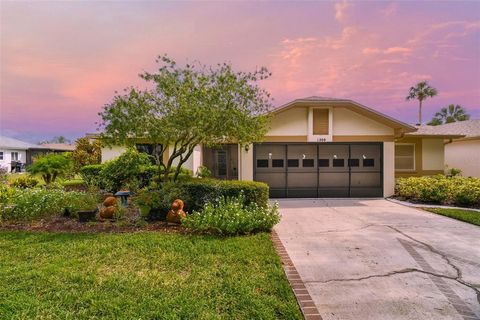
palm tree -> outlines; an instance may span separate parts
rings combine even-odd
[[[419,101],[419,125],[423,124],[422,123],[422,102],[427,98],[436,96],[438,93],[437,89],[434,88],[430,86],[429,85],[427,81],[421,81],[415,86],[410,88],[409,93],[409,94],[406,98],[406,100],[411,100],[415,99]]]
[[[437,112],[431,122],[427,123],[430,125],[438,125],[442,124],[455,122],[460,121],[464,121],[470,119],[470,115],[466,111],[461,105],[450,104],[448,107],[441,108],[440,112]]]

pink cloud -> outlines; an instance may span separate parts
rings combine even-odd
[[[105,3],[95,2],[88,5],[79,2],[63,3],[3,3],[0,24],[2,35],[0,58],[0,131],[35,131],[45,133],[80,135],[95,128],[96,114],[111,98],[114,92],[130,85],[144,86],[137,74],[145,70],[154,71],[156,54],[168,53],[181,63],[197,59],[206,64],[230,61],[237,70],[252,70],[265,64],[273,73],[273,77],[263,84],[272,94],[277,104],[303,96],[318,95],[352,98],[404,120],[416,118],[414,105],[403,100],[408,88],[417,81],[427,79],[440,90],[440,95],[426,104],[427,114],[450,102],[462,104],[480,118],[480,33],[480,21],[474,13],[480,11],[480,5],[473,3],[431,5],[420,3],[400,2],[390,3],[341,1],[334,3],[329,2],[231,3]]]

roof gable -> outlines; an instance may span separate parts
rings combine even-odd
[[[399,130],[405,133],[409,132],[413,132],[417,130],[415,127],[398,120],[352,100],[348,99],[331,98],[327,97],[313,96],[294,100],[279,107],[271,111],[272,114],[277,114],[286,110],[299,106],[320,106],[343,107],[347,108],[371,119],[386,125],[394,129]]]

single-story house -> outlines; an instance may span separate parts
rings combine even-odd
[[[444,145],[445,150],[444,157],[444,164],[450,168],[462,169],[462,176],[480,177],[480,119],[475,120],[469,120],[451,123],[435,126],[423,126],[419,127],[417,132],[409,134],[409,136],[415,136],[424,135],[422,136],[434,135],[438,137],[445,134]],[[435,158],[438,162],[439,156]]]
[[[32,163],[35,155],[53,152],[55,153],[68,152],[74,151],[75,147],[74,145],[62,144],[43,144],[39,145],[26,142],[16,139],[4,136],[0,136],[0,167],[7,168],[8,172],[17,171],[24,171],[26,167]]]
[[[24,169],[27,161],[27,151],[31,148],[36,148],[40,146],[4,136],[0,136],[0,167],[6,168],[10,173],[12,169],[15,171]]]
[[[33,163],[33,159],[37,156],[41,154],[50,153],[57,153],[72,152],[76,149],[74,144],[59,143],[43,143],[39,145],[34,145],[34,147],[32,147],[27,151],[27,155],[26,164],[27,166]]]
[[[237,144],[227,144],[217,148],[197,146],[193,154],[184,166],[194,172],[202,165],[210,169],[215,177],[222,179],[252,180],[266,182],[270,187],[271,197],[386,197],[394,194],[395,177],[444,173],[444,140],[463,137],[462,135],[440,134],[416,134],[420,129],[395,119],[352,100],[318,97],[308,97],[290,102],[272,111],[272,119],[269,130],[263,141],[241,149]],[[107,161],[116,157],[124,151],[124,147],[115,146],[110,148],[102,148],[102,162]]]

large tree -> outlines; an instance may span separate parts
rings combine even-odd
[[[455,122],[469,120],[470,116],[462,106],[458,105],[450,104],[448,107],[441,108],[440,112],[437,112],[434,117],[427,125],[438,125]]]
[[[175,162],[176,169],[173,179],[177,178],[181,167],[192,154],[195,146],[200,145],[212,146],[232,142],[245,146],[255,141],[260,141],[267,132],[269,117],[267,113],[271,106],[270,94],[256,83],[267,78],[271,75],[265,67],[252,72],[235,72],[230,64],[225,63],[207,67],[197,62],[180,66],[172,59],[167,56],[159,56],[156,62],[160,65],[155,73],[145,72],[139,76],[148,83],[154,85],[152,89],[142,90],[131,88],[125,89],[124,94],[117,94],[111,103],[107,104],[99,114],[101,118],[100,127],[102,131],[101,138],[107,144],[132,145],[136,143],[148,143],[153,145],[154,158],[163,177],[167,180]],[[171,149],[168,153],[168,145]]]
[[[435,97],[438,93],[437,89],[434,88],[429,85],[427,81],[421,81],[414,86],[409,89],[409,94],[406,98],[406,100],[412,100],[414,99],[419,101],[419,112],[418,116],[419,116],[418,124],[421,125],[422,123],[422,105],[423,101],[430,97]]]

